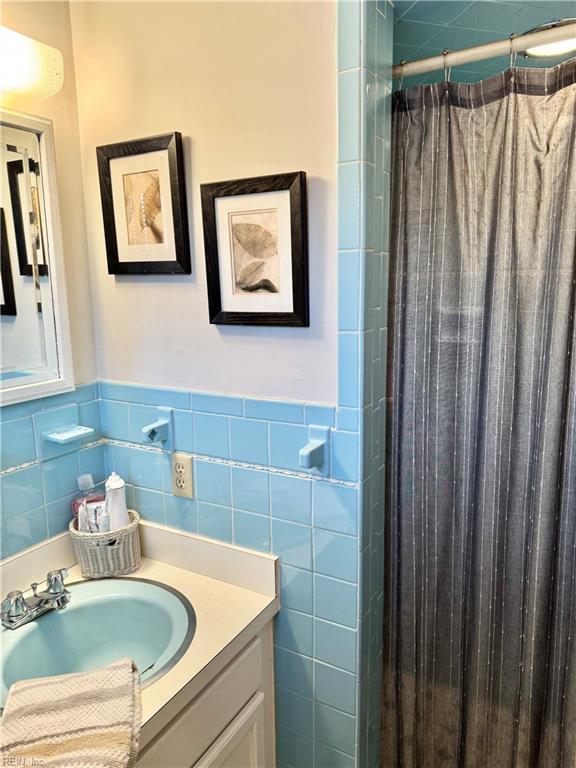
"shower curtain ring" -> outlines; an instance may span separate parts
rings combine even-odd
[[[510,40],[510,68],[512,69],[516,67],[516,61],[517,55],[516,51],[513,50],[512,44],[514,39],[517,35],[515,33],[511,33],[509,38]]]
[[[401,59],[403,60],[400,60],[400,77],[399,90],[402,90],[403,86],[404,78],[404,68],[406,64],[407,63],[405,59]]]
[[[447,67],[446,59],[447,55],[451,52],[447,49],[444,49],[442,53],[442,54],[444,58],[444,78],[446,83],[448,83],[450,78],[451,72],[451,67]]]

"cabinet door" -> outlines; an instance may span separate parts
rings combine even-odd
[[[264,764],[264,696],[262,692],[257,692],[196,764],[193,768],[267,768]]]

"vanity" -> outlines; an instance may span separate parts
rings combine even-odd
[[[142,723],[138,768],[246,767],[261,768],[275,765],[272,619],[278,610],[276,558],[143,521],[141,525],[142,566],[130,576],[86,582],[82,578],[66,533],[4,561],[1,571],[3,591],[21,588],[33,577],[41,580],[46,569],[64,564],[68,570],[66,585],[72,595],[66,609],[49,613],[15,630],[2,628],[3,685],[9,685],[17,674],[18,654],[26,658],[19,679],[88,668],[90,634],[94,642],[94,667],[115,656],[131,655],[150,668],[142,670]],[[91,604],[104,625],[100,631],[95,624],[91,632],[88,613]],[[101,648],[106,631],[112,648]],[[45,636],[40,644],[34,639],[41,633]],[[75,612],[82,612],[80,621],[75,618]],[[76,623],[83,636],[73,630]]]

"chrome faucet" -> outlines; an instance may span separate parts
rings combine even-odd
[[[38,593],[37,591],[39,584],[35,582],[31,584],[33,596],[29,598],[24,597],[21,591],[17,590],[8,593],[0,605],[0,616],[2,625],[9,629],[15,629],[34,620],[45,613],[52,610],[60,610],[66,607],[71,598],[70,592],[64,587],[64,579],[68,577],[68,572],[65,568],[48,572],[46,579],[46,589]]]

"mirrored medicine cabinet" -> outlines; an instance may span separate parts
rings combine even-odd
[[[59,215],[52,124],[50,120],[3,109],[0,118],[0,148],[1,170],[0,197],[0,297],[1,303],[0,326],[0,401],[2,405],[19,402],[73,389],[74,385],[68,312],[67,308],[62,241]]]

